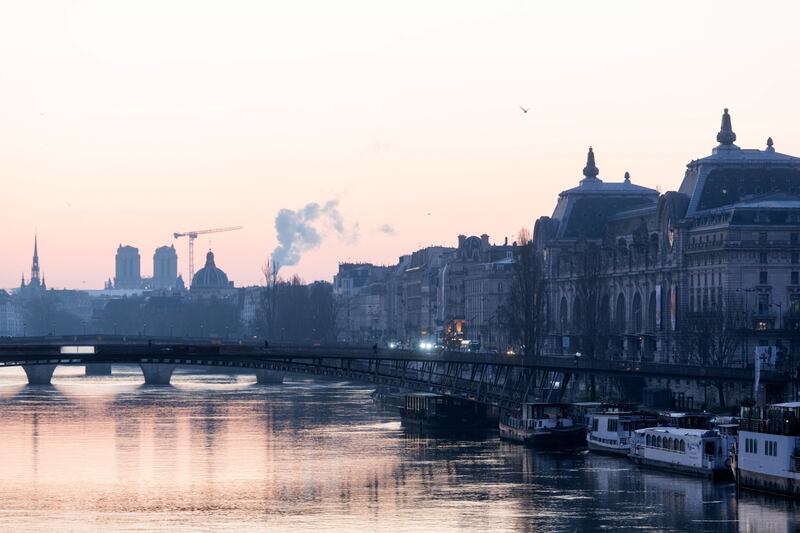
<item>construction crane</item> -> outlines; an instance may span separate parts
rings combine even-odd
[[[189,237],[189,278],[187,281],[190,285],[195,272],[194,267],[194,240],[200,235],[238,230],[244,229],[242,226],[237,226],[233,227],[219,228],[181,232],[175,232],[173,235],[175,239],[182,237]]]

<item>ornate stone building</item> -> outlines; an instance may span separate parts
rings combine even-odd
[[[544,266],[550,351],[612,358],[726,366],[752,365],[757,352],[765,364],[774,364],[793,371],[800,346],[800,158],[778,153],[770,137],[764,150],[738,148],[727,108],[711,155],[690,162],[679,189],[664,194],[633,184],[627,172],[623,182],[601,181],[591,147],[580,185],[562,192],[552,216],[536,220],[533,240]],[[696,351],[696,344],[704,346],[701,354]]]

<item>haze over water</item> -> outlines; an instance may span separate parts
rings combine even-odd
[[[800,508],[791,502],[745,493],[736,496],[734,487],[678,475],[642,470],[621,459],[586,453],[566,454],[541,453],[500,442],[495,434],[473,440],[448,440],[405,434],[395,413],[375,406],[369,396],[372,388],[344,382],[288,381],[284,386],[256,386],[252,377],[176,374],[171,387],[144,388],[136,367],[116,367],[113,377],[82,377],[83,368],[58,368],[53,387],[27,387],[21,369],[0,370],[0,438],[4,459],[0,472],[0,531],[235,531],[258,530],[285,531],[576,531],[581,530],[794,531],[800,523]]]

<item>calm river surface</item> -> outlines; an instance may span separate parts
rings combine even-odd
[[[83,368],[58,368],[51,387],[27,387],[21,368],[0,370],[0,531],[285,531],[589,531],[593,530],[738,531],[796,531],[800,525],[800,506],[783,500],[745,493],[736,496],[734,488],[687,477],[641,470],[620,459],[585,453],[542,453],[500,442],[495,434],[479,440],[442,440],[404,434],[396,414],[376,407],[369,398],[371,388],[350,383],[290,381],[281,386],[256,386],[252,377],[176,374],[171,387],[146,388],[136,367],[116,367],[113,377],[82,377]]]

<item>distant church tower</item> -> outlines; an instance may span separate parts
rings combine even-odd
[[[46,290],[46,284],[44,278],[41,274],[40,269],[38,251],[38,234],[36,234],[34,242],[34,248],[31,271],[30,280],[26,285],[24,277],[23,275],[20,289],[31,292],[42,290]]]

